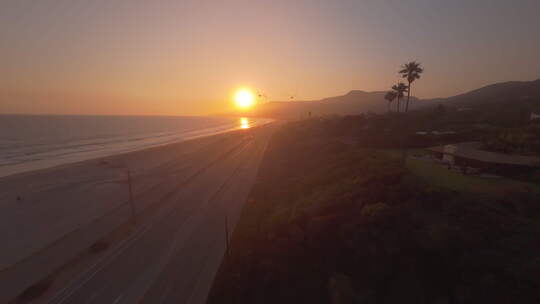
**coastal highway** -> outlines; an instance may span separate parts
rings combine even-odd
[[[233,132],[205,139],[176,155],[173,148],[161,147],[151,151],[135,152],[122,157],[112,157],[102,163],[113,168],[120,158],[123,165],[133,169],[134,200],[138,218],[134,232],[105,251],[101,257],[37,300],[41,303],[204,303],[213,279],[226,250],[226,224],[230,235],[233,230],[254,180],[274,126],[267,126]],[[0,283],[8,282],[11,278],[15,282],[30,274],[29,269],[38,270],[45,267],[42,262],[57,256],[67,248],[87,248],[97,236],[101,236],[121,221],[129,219],[129,209],[125,202],[115,207],[118,211],[106,213],[87,223],[82,228],[70,233],[52,246],[43,249],[0,273]],[[144,217],[141,212],[152,206],[159,207],[153,215]],[[115,182],[118,177],[106,176]],[[10,294],[5,290],[0,290],[0,294]],[[20,287],[10,283],[15,289]]]

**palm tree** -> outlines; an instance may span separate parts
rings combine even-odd
[[[420,78],[420,74],[423,73],[423,68],[419,66],[421,65],[420,63],[415,61],[411,61],[411,62],[404,64],[399,72],[403,78],[406,78],[408,82],[408,89],[407,100],[405,110],[406,113],[408,110],[409,103],[411,90],[410,89],[411,85],[415,80]]]
[[[388,101],[388,112],[391,112],[391,108],[390,107],[391,103],[397,96],[396,92],[394,91],[389,91],[385,94],[384,99]]]
[[[392,89],[395,93],[397,98],[397,111],[399,114],[400,110],[400,99],[404,97],[404,93],[408,91],[408,89],[407,85],[402,82],[397,82],[399,83],[393,86],[392,85]]]

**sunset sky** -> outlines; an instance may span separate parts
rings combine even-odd
[[[512,80],[531,80],[540,78],[540,0],[430,0],[264,1],[68,0],[2,0],[0,4],[0,113],[110,114],[165,115],[200,115],[227,112],[233,108],[232,96],[238,87],[247,87],[265,94],[269,100],[285,100],[292,94],[298,99],[315,99],[343,94],[351,90],[385,90],[396,81],[399,65],[409,60],[419,60],[425,67],[425,74],[414,88],[413,94],[422,98],[450,96],[496,82]]]

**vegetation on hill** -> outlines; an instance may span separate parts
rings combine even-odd
[[[540,207],[537,203],[537,194],[512,187],[494,193],[463,191],[442,186],[402,166],[398,158],[373,147],[393,146],[392,135],[399,136],[399,120],[388,115],[302,121],[285,125],[276,132],[269,145],[255,185],[232,237],[230,255],[223,261],[207,303],[538,303],[540,299],[538,292],[540,261],[537,255],[540,227]],[[369,129],[382,130],[378,134],[367,137]],[[360,141],[345,140],[358,132]]]
[[[484,104],[485,105],[513,100],[514,101],[527,101],[538,100],[538,92],[540,89],[540,79],[532,81],[512,81],[493,84],[462,94],[446,98],[436,99],[430,101],[439,101],[449,106],[467,106]]]
[[[540,124],[533,124],[524,126],[512,128],[500,128],[494,131],[486,140],[486,146],[488,150],[499,152],[508,153],[531,154],[540,154]]]

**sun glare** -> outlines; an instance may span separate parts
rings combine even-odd
[[[251,108],[254,104],[255,99],[254,95],[250,90],[246,89],[241,89],[236,92],[235,95],[234,99],[237,107],[241,109],[247,109]]]
[[[243,118],[240,118],[240,128],[243,129],[249,129],[250,127],[249,119],[245,117],[241,117]]]

